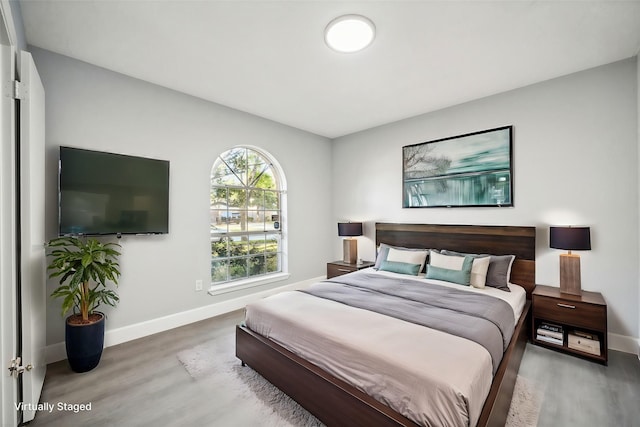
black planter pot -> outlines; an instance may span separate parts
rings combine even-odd
[[[105,317],[103,313],[93,312],[101,315],[101,319],[95,323],[82,325],[69,324],[67,317],[66,325],[65,340],[67,356],[70,367],[75,372],[80,373],[89,371],[96,367],[100,360],[104,345]]]

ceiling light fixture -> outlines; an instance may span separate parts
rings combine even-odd
[[[325,30],[325,41],[328,46],[337,52],[346,53],[351,53],[359,51],[367,47],[373,40],[375,36],[375,27],[372,21],[363,16],[350,14],[341,16],[335,19],[328,24]]]

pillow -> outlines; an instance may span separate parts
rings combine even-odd
[[[464,260],[464,256],[456,255],[445,255],[435,250],[431,250],[429,264],[437,267],[455,270],[461,270]]]
[[[380,270],[392,272],[402,274],[414,275],[418,275],[420,271],[421,265],[402,262],[390,261],[382,261],[381,263]]]
[[[444,250],[440,252],[449,255],[456,255],[461,256],[466,255],[474,257],[490,257],[490,261],[486,278],[486,286],[493,287],[508,292],[510,292],[508,285],[510,277],[511,269],[515,256],[513,255],[509,255],[465,254],[453,251]]]
[[[398,251],[414,252],[422,254],[423,257],[421,262],[414,262],[421,265],[420,271],[423,271],[423,268],[426,262],[426,258],[428,254],[428,249],[419,249],[399,247],[392,246],[382,243],[379,248],[374,267],[378,271],[382,262],[383,261],[387,260],[388,254],[390,249],[394,249]]]
[[[470,285],[471,271],[473,263],[473,257],[467,256],[462,258],[463,262],[460,270],[439,267],[429,264],[427,268],[426,278],[429,279],[442,280],[468,286]]]
[[[415,264],[419,264],[421,266],[425,263],[428,252],[426,251],[417,251],[401,250],[394,248],[389,248],[387,257],[387,261],[399,262]]]
[[[485,289],[486,281],[488,273],[488,269],[490,265],[491,257],[487,256],[485,257],[474,257],[473,264],[471,272],[471,286],[480,289]]]
[[[480,257],[472,256],[473,260],[470,282],[471,286],[481,289],[485,287],[488,269],[490,264],[490,257],[488,256]],[[433,250],[430,253],[430,260],[429,264],[440,268],[444,268],[456,270],[460,270],[464,261],[464,255],[446,255]]]

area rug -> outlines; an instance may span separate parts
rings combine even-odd
[[[217,387],[224,387],[225,392],[235,394],[238,399],[243,399],[244,410],[259,414],[259,425],[266,427],[319,427],[324,425],[315,417],[249,367],[243,367],[235,356],[235,336],[231,334],[180,352],[176,356],[191,377],[196,381],[214,382]],[[508,427],[536,427],[543,394],[529,379],[518,376],[506,425]]]

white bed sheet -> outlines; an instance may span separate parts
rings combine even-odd
[[[275,295],[247,306],[245,322],[250,329],[272,340],[339,378],[344,380],[421,425],[430,426],[475,426],[492,382],[492,362],[488,351],[475,342],[398,319],[295,291]],[[515,311],[522,311],[516,296],[518,286],[515,292],[509,293],[494,289],[468,291],[492,294],[499,292],[506,295],[495,295],[508,302]],[[395,275],[395,273],[377,272],[384,275]],[[359,271],[370,273],[376,271],[367,269]]]

